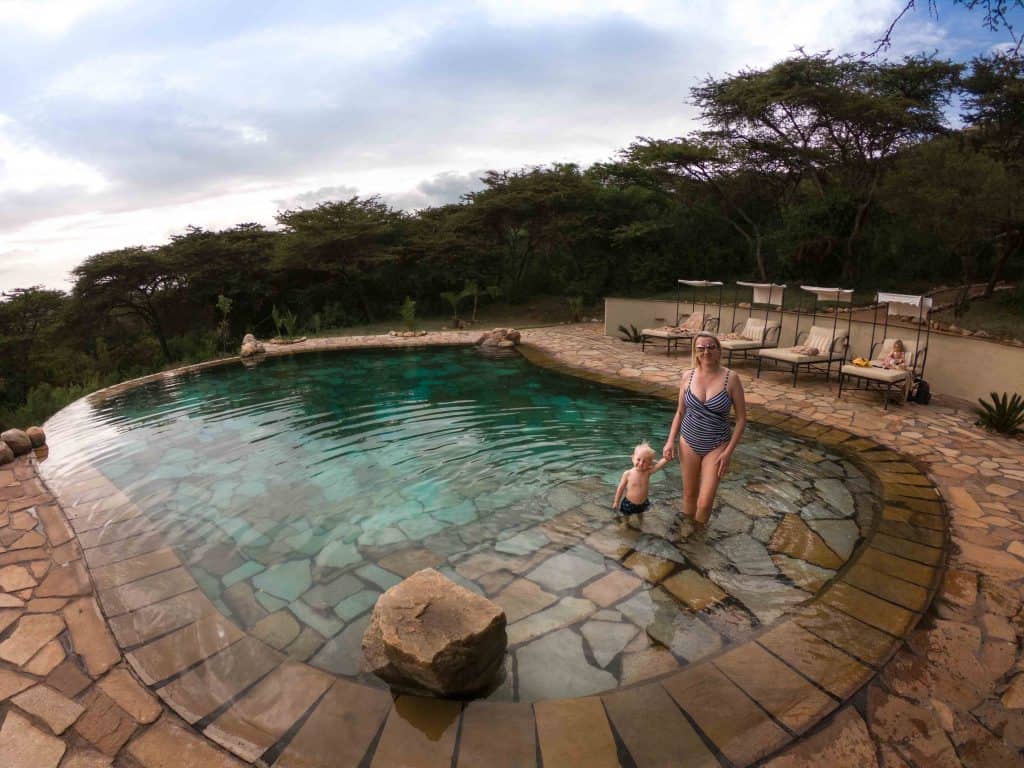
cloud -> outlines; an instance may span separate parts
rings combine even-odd
[[[409,210],[452,202],[478,185],[479,168],[503,169],[558,162],[586,164],[611,157],[637,135],[678,136],[696,126],[688,90],[704,77],[772,64],[802,44],[809,49],[862,50],[882,33],[902,5],[902,0],[749,3],[742,0],[524,0],[520,2],[439,0],[428,8],[411,0],[385,0],[361,6],[321,2],[245,5],[229,0],[79,0],[49,6],[72,20],[29,38],[12,34],[0,54],[0,66],[13,74],[0,83],[0,111],[10,117],[0,128],[0,251],[30,250],[80,261],[96,245],[148,242],[191,224],[210,227],[252,220],[272,224],[275,210],[377,193],[391,204]],[[917,13],[898,30],[897,42],[936,47],[949,43],[944,22]],[[55,216],[65,223],[107,220],[104,239],[91,234],[56,245],[40,235]],[[28,3],[0,2],[0,29],[29,25]]]

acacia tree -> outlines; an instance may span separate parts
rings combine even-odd
[[[966,137],[977,150],[998,161],[1010,181],[992,213],[1000,214],[995,240],[996,256],[986,287],[986,296],[991,296],[1006,265],[1019,256],[1024,246],[1024,58],[1020,54],[999,53],[973,59],[969,75],[963,80],[963,119],[973,130],[967,132]]]
[[[76,280],[72,293],[73,300],[88,312],[109,316],[128,315],[138,318],[153,335],[159,344],[165,363],[173,362],[168,344],[164,318],[165,311],[187,284],[187,277],[171,263],[162,249],[138,246],[95,254],[71,271]]]
[[[749,148],[742,148],[731,131],[694,133],[691,137],[665,140],[641,138],[621,153],[623,160],[649,171],[648,181],[685,199],[707,193],[716,201],[718,214],[747,242],[750,256],[761,281],[769,279],[763,251],[765,219],[774,219],[777,208],[775,201],[779,178],[761,163],[765,157]]]
[[[374,319],[373,299],[382,294],[389,296],[395,291],[395,282],[391,269],[402,257],[401,244],[407,221],[407,215],[390,207],[377,196],[367,198],[353,197],[345,201],[325,202],[311,209],[290,210],[279,213],[276,218],[282,229],[273,261],[274,268],[286,275],[290,287],[314,290],[323,299],[344,299],[355,304],[367,320]]]
[[[747,70],[721,79],[709,78],[690,92],[705,121],[728,137],[733,152],[762,158],[761,164],[773,164],[785,173],[796,194],[815,197],[819,203],[844,206],[846,210],[826,218],[836,224],[835,231],[823,233],[830,251],[839,244],[842,279],[855,282],[859,275],[857,245],[886,167],[900,151],[946,131],[943,107],[947,106],[961,66],[927,57],[909,57],[898,63],[880,62],[828,54],[799,55],[763,70]]]

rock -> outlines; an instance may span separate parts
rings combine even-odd
[[[11,462],[15,458],[15,454],[7,444],[8,443],[0,441],[0,465],[2,465]]]
[[[262,342],[258,341],[253,334],[246,334],[243,339],[240,351],[240,356],[244,358],[248,357],[252,357],[265,352],[265,348]]]
[[[520,332],[514,329],[496,328],[490,332],[481,335],[475,344],[486,347],[497,347],[504,348],[513,347],[518,344],[521,338]]]
[[[15,456],[27,453],[32,449],[32,443],[30,437],[25,431],[18,429],[8,429],[0,434],[0,440],[7,444],[13,452]]]
[[[428,568],[417,572],[385,592],[377,602],[362,643],[364,667],[396,687],[446,696],[473,693],[486,687],[501,667],[507,643],[505,614],[500,607],[460,586],[435,570]]]
[[[40,427],[36,426],[30,426],[26,431],[31,443],[32,447],[36,448],[40,447],[46,443],[46,438],[44,430]]]

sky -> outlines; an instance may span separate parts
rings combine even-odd
[[[705,78],[773,64],[802,47],[809,52],[870,50],[906,0],[532,0],[320,2],[261,0],[0,0],[0,239],[0,292],[35,285],[68,290],[71,270],[92,254],[134,245],[161,245],[190,225],[216,230],[251,221],[273,227],[276,212],[377,193],[392,206],[409,210],[456,201],[480,186],[482,172],[561,162],[585,164],[611,159],[637,136],[676,137],[698,127],[688,90]],[[889,56],[925,51],[964,61],[1007,38],[984,31],[980,15],[939,0],[935,14],[923,1],[898,24]]]

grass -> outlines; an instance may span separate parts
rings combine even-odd
[[[961,328],[973,331],[981,330],[1001,338],[1024,339],[1024,302],[1019,298],[1022,290],[1018,288],[1016,294],[1011,292],[999,293],[989,299],[973,299],[965,315],[954,317],[952,309],[937,313],[932,317],[944,325],[952,324]]]
[[[476,321],[465,328],[483,331],[496,327],[526,328],[568,322],[572,319],[568,303],[564,297],[548,296],[537,296],[521,304],[493,303],[484,304],[478,308]],[[320,330],[318,337],[368,335],[384,334],[391,330],[400,331],[407,330],[397,313],[394,318],[372,323]],[[435,331],[454,327],[451,314],[415,318],[417,330]],[[603,317],[603,303],[585,307],[584,318]],[[460,320],[469,321],[473,313],[469,302],[460,315]],[[300,335],[314,336],[304,330]]]

